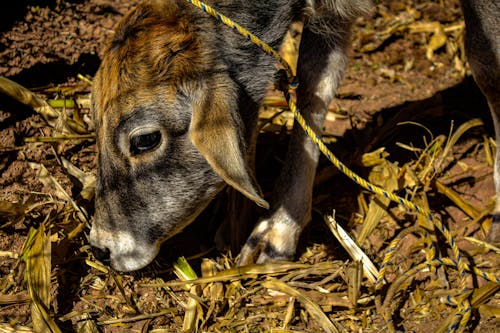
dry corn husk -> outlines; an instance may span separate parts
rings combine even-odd
[[[325,216],[324,220],[327,224],[334,235],[340,243],[349,254],[354,261],[362,263],[363,271],[365,277],[373,283],[376,281],[379,273],[377,268],[369,258],[350,236],[336,221],[333,214],[330,216]]]
[[[0,76],[0,92],[5,94],[27,106],[32,108],[43,117],[46,122],[58,132],[61,133],[71,134],[86,133],[87,131],[83,126],[64,116],[64,114],[51,107],[47,102],[19,84],[4,77]]]
[[[29,295],[31,300],[31,314],[34,331],[40,333],[57,333],[61,332],[57,325],[51,317],[49,313],[50,303],[51,269],[51,242],[45,230],[45,225],[42,223],[38,229],[31,229],[23,252],[23,258],[26,263],[26,267],[25,278],[27,282]]]

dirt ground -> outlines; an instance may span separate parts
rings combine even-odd
[[[390,176],[379,176],[394,167],[398,194],[414,200],[427,201],[429,208],[449,228],[468,261],[487,271],[498,275],[499,254],[480,243],[489,224],[494,194],[491,163],[493,128],[485,100],[470,76],[462,48],[463,23],[458,0],[418,0],[378,1],[371,15],[358,20],[354,29],[350,63],[325,124],[325,137],[334,153],[357,172],[383,185]],[[170,266],[180,255],[186,256],[199,275],[201,258],[212,258],[219,270],[234,265],[231,254],[219,252],[213,248],[213,232],[228,211],[225,192],[203,213],[195,224],[167,243],[156,266],[136,274],[122,275],[91,263],[87,239],[89,228],[78,214],[78,208],[91,222],[93,211],[92,200],[80,193],[85,186],[62,165],[65,158],[86,174],[95,175],[96,149],[93,138],[72,140],[52,139],[57,135],[36,111],[0,93],[0,331],[29,330],[33,322],[25,263],[20,258],[31,228],[46,224],[51,244],[51,302],[48,312],[63,332],[88,332],[90,325],[101,332],[175,332],[181,330],[187,297],[184,289],[178,286],[155,287],[150,284],[177,280]],[[46,99],[75,101],[79,106],[62,109],[68,116],[78,119],[87,134],[92,133],[93,125],[88,103],[92,77],[97,69],[105,40],[112,35],[114,25],[138,0],[45,0],[35,2],[19,1],[0,13],[0,74],[26,87]],[[323,157],[318,168],[313,201],[313,219],[301,239],[297,261],[308,265],[331,264],[345,270],[350,259],[323,221],[323,215],[334,213],[338,222],[357,236],[374,201],[386,209],[377,226],[360,246],[379,267],[389,242],[406,229],[411,231],[403,239],[387,277],[388,281],[394,281],[406,270],[425,260],[422,232],[412,229],[418,222],[415,215],[394,204],[382,203],[341,174]],[[265,274],[255,274],[235,287],[233,303],[228,300],[231,287],[224,285],[226,298],[212,303],[199,296],[205,318],[199,331],[315,332],[322,330],[302,304],[282,295],[272,296],[262,289],[251,289],[265,280]],[[397,329],[409,332],[435,331],[454,311],[454,306],[439,302],[438,291],[445,290],[460,299],[459,279],[454,269],[431,274],[424,270],[394,295],[392,312]],[[319,270],[317,274],[296,279],[295,287],[309,294],[329,318],[349,331],[378,332],[388,329],[368,281],[362,283],[362,303],[356,307],[345,305],[348,291],[346,279]],[[282,161],[287,140],[286,127],[290,125],[290,115],[284,114],[269,123],[266,114],[276,114],[276,102],[271,102],[262,109],[262,129],[257,150],[257,176],[265,192],[269,193]],[[498,332],[500,297],[493,292],[475,307],[467,330],[477,332]],[[429,153],[433,144],[442,150],[458,128],[477,117],[483,122],[462,134],[438,168]],[[484,279],[471,275],[466,279],[469,289],[477,290],[488,285]],[[374,164],[366,163],[362,156],[381,148],[385,151]],[[454,257],[441,234],[436,241],[442,256]],[[434,173],[415,181],[425,167],[425,161],[434,166]],[[445,287],[432,279],[444,275],[451,284]],[[315,291],[311,286],[328,286],[329,293]],[[232,325],[225,321],[234,306]],[[382,299],[391,304],[388,294],[381,293]],[[270,101],[280,94],[270,91]],[[49,176],[40,175],[42,165]],[[75,205],[68,203],[68,193]],[[269,275],[285,279],[286,275]]]

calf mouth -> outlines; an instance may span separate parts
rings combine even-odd
[[[105,264],[109,264],[114,269],[118,271],[125,272],[137,271],[145,267],[153,261],[159,252],[160,245],[155,242],[150,243],[139,241],[131,234],[121,231],[113,233],[100,231],[93,227],[90,233],[90,245],[95,258]]]

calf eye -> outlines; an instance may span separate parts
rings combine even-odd
[[[130,150],[132,154],[140,154],[151,150],[158,146],[161,140],[161,135],[160,131],[149,132],[151,133],[137,134],[130,138]]]

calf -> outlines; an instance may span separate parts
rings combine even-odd
[[[258,109],[275,69],[275,61],[250,42],[184,0],[157,0],[143,3],[129,13],[117,27],[114,37],[105,50],[101,66],[94,80],[93,98],[99,155],[96,193],[95,218],[90,235],[90,241],[97,256],[121,271],[132,271],[144,267],[155,258],[163,241],[179,232],[199,214],[222,188],[230,185],[261,207],[268,208],[268,214],[260,220],[241,251],[238,263],[265,262],[271,259],[289,259],[294,255],[300,233],[310,218],[313,180],[319,155],[318,149],[300,128],[294,128],[286,161],[280,175],[270,205],[264,198],[250,167],[251,148],[255,141]],[[355,18],[371,9],[369,0],[278,0],[252,1],[222,0],[209,2],[218,10],[250,30],[274,48],[278,48],[293,20],[306,17],[299,52],[297,75],[300,84],[297,91],[298,105],[310,126],[320,134],[328,104],[333,98],[347,62],[346,52],[351,24]],[[498,120],[498,54],[498,5],[493,1],[464,1],[464,8],[471,13],[465,17],[482,22],[485,15],[489,17],[482,31],[479,23],[467,31],[472,68],[490,103],[496,124]],[[495,214],[492,239],[498,240],[500,214]],[[500,181],[497,167],[495,174],[498,190]],[[483,62],[485,56],[490,57],[488,63]],[[479,40],[480,48],[474,47]]]
[[[495,0],[461,0],[466,26],[465,46],[468,60],[473,76],[478,85],[487,99],[494,125],[496,136],[496,144],[497,148],[494,166],[494,180],[497,197],[496,204],[493,214],[493,220],[486,240],[495,244],[500,244],[500,2]]]

